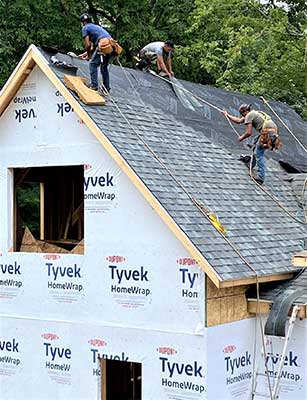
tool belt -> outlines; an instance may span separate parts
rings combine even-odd
[[[103,38],[99,40],[98,45],[98,49],[99,53],[103,55],[107,55],[110,54],[114,56],[118,56],[122,53],[123,49],[122,48],[117,41],[112,38]]]
[[[260,133],[259,141],[259,145],[263,148],[266,149],[277,150],[281,148],[283,144],[282,143],[280,137],[276,128],[272,127],[263,127]]]
[[[147,61],[151,63],[155,63],[158,57],[156,53],[150,51],[142,50],[139,53],[139,57],[142,59],[146,59]]]

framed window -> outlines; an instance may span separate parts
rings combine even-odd
[[[119,361],[116,360],[100,359],[101,383],[101,400],[142,400],[142,364],[140,363]]]
[[[54,253],[73,253],[84,254],[84,170],[82,165],[78,166],[62,166],[22,168],[13,169],[14,189],[14,224],[13,233],[14,251]]]

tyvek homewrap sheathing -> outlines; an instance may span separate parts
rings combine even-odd
[[[2,322],[1,343],[3,349],[1,357],[9,361],[1,363],[0,370],[1,385],[0,389],[2,397],[8,399],[29,399],[33,400],[48,399],[98,399],[100,385],[98,356],[108,358],[142,363],[142,398],[146,400],[163,399],[246,399],[251,375],[251,360],[252,339],[247,333],[254,328],[252,320],[229,324],[228,329],[210,328],[201,336],[129,329],[114,328],[100,326],[14,318],[4,318]],[[245,336],[240,339],[242,332]],[[241,361],[245,356],[246,362]]]
[[[143,367],[142,400],[168,399],[247,399],[252,367],[252,354],[254,339],[254,319],[205,329],[204,274],[179,242],[172,234],[86,127],[70,106],[36,67],[1,119],[0,152],[0,182],[1,186],[0,285],[1,316],[0,333],[0,399],[100,399],[98,353],[104,357],[141,362]],[[84,165],[85,221],[85,255],[17,253],[10,252],[13,235],[13,182],[12,169],[39,166]],[[306,398],[303,387],[296,384],[304,381],[304,353],[300,352],[298,358],[290,356],[289,374],[284,379],[284,387],[289,388],[289,399]],[[294,342],[293,354],[300,351],[300,343]],[[305,327],[300,338],[305,338]]]
[[[178,330],[184,332],[201,332],[204,322],[204,275],[180,243],[172,234],[134,187],[119,167],[111,158],[74,113],[72,109],[39,70],[35,69],[1,120],[1,185],[4,189],[1,193],[2,200],[1,217],[4,228],[1,236],[2,268],[1,295],[5,306],[4,313],[11,316],[35,316],[39,318],[58,318],[62,320],[99,321],[125,326],[145,327],[151,329]],[[50,165],[84,165],[85,231],[85,255],[54,255],[6,252],[12,245],[12,175],[10,168],[19,167],[52,166]],[[13,273],[6,266],[14,265]],[[9,286],[12,278],[14,286]],[[11,210],[9,217],[6,210]]]

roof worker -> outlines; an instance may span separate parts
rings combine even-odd
[[[106,45],[110,42],[111,36],[107,31],[98,25],[92,23],[89,14],[85,13],[80,16],[80,20],[82,28],[82,37],[85,43],[86,52],[78,56],[81,58],[89,61],[89,66],[91,81],[90,88],[96,91],[98,90],[98,67],[100,66],[103,82],[103,86],[108,93],[110,90],[110,81],[108,68],[108,64],[112,56],[112,48],[108,53],[101,51],[101,46],[102,44]]]
[[[156,64],[158,72],[161,76],[166,76],[171,77],[175,76],[172,70],[172,64],[171,55],[174,49],[174,43],[172,40],[168,40],[164,42],[159,41],[150,43],[141,49],[138,55],[138,62],[136,65],[137,68],[143,71],[149,70],[152,64]]]
[[[239,136],[238,141],[241,142],[251,136],[253,127],[259,133],[254,140],[256,160],[253,159],[253,163],[252,168],[254,168],[256,164],[258,168],[258,176],[253,176],[253,178],[257,183],[261,185],[264,183],[266,172],[266,165],[264,155],[266,149],[279,149],[282,145],[278,132],[278,129],[276,125],[269,115],[261,111],[252,110],[252,104],[241,104],[238,110],[241,116],[238,117],[231,115],[226,111],[221,112],[232,121],[238,124],[245,124],[246,127],[244,135]]]

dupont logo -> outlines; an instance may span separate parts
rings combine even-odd
[[[116,255],[113,255],[106,257],[106,260],[113,263],[113,262],[118,263],[126,261],[126,258],[122,256]]]
[[[182,265],[188,265],[188,266],[192,265],[196,265],[197,263],[198,262],[194,259],[192,258],[180,258],[176,260],[177,264]]]
[[[44,333],[42,334],[41,335],[41,336],[43,339],[51,341],[59,339],[59,336],[55,334],[51,333]]]
[[[90,170],[92,167],[92,165],[88,164],[84,164],[84,170]]]
[[[88,343],[93,346],[99,347],[103,347],[107,346],[107,342],[101,339],[91,339],[87,341],[89,342]]]
[[[42,257],[45,259],[50,260],[58,260],[62,257],[60,255],[54,254],[46,254]]]
[[[236,346],[234,345],[230,345],[226,346],[223,350],[223,354],[224,353],[226,354],[231,353],[236,350]]]
[[[156,350],[157,352],[161,354],[174,355],[178,353],[176,349],[169,347],[158,347]]]

